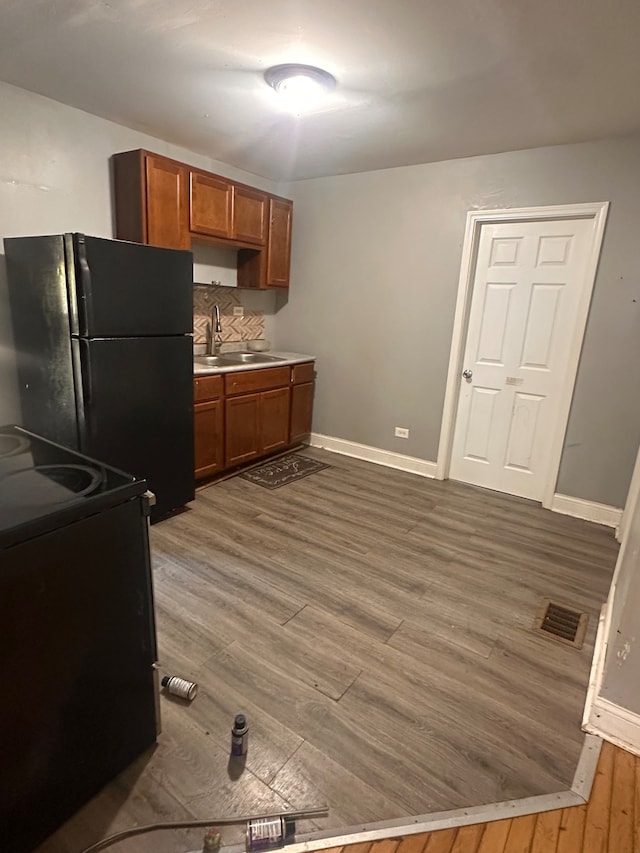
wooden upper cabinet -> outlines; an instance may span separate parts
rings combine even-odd
[[[281,287],[285,288],[289,286],[289,279],[291,244],[292,206],[292,202],[284,199],[270,198],[269,233],[267,251],[266,278],[266,287]]]
[[[172,248],[189,249],[190,245],[186,217],[186,169],[173,161],[149,155],[145,159],[146,182],[147,236],[147,244]]]
[[[264,246],[266,241],[268,218],[268,208],[269,198],[265,193],[251,188],[237,185],[234,192],[234,212],[233,216],[234,228],[234,238],[239,241],[254,243],[260,246]]]
[[[115,187],[116,238],[170,248],[189,249],[193,240],[238,248],[238,286],[259,289],[288,287],[291,249],[292,202],[250,187],[145,150],[140,149],[116,154],[112,157]]]
[[[190,249],[190,237],[188,231],[188,170],[186,166],[170,159],[142,150],[136,150],[114,155],[113,160],[116,212],[116,238],[170,248]]]
[[[196,171],[190,171],[190,193],[189,230],[193,233],[216,237],[229,239],[233,237],[233,193],[234,187],[232,183],[216,176]]]

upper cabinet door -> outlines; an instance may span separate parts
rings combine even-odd
[[[292,202],[284,199],[270,198],[270,204],[269,231],[267,257],[266,286],[271,287],[289,287],[289,278],[291,243]]]
[[[204,173],[190,171],[190,211],[189,230],[194,233],[223,238],[229,238],[233,236],[232,220],[233,214],[233,184],[220,178]]]
[[[188,231],[186,206],[187,170],[177,162],[147,154],[145,158],[146,184],[146,213],[147,227],[146,242],[151,245],[169,248],[190,249],[190,239]]]
[[[234,197],[234,238],[239,241],[253,243],[263,247],[266,241],[268,205],[268,197],[265,193],[243,186],[236,186]]]
[[[238,286],[257,289],[289,287],[291,243],[292,202],[253,188],[141,149],[113,154],[116,216],[116,235],[119,239],[173,248],[191,248],[192,239],[226,246],[238,248]]]

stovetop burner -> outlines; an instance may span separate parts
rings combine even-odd
[[[31,443],[25,436],[14,434],[0,433],[0,458],[10,457],[28,451]]]
[[[103,478],[99,470],[80,464],[47,464],[15,469],[6,473],[1,479],[3,490],[11,492],[14,505],[25,506],[53,506],[64,503],[92,494],[101,485]]]
[[[35,467],[35,471],[44,475],[54,482],[67,489],[79,497],[91,494],[102,483],[103,478],[99,471],[86,465],[74,464],[66,464],[62,465],[39,465]]]
[[[129,495],[143,494],[146,485],[143,480],[112,468],[75,451],[49,441],[18,427],[0,426],[0,547],[5,547],[48,529],[53,529],[60,519],[68,520],[86,516]]]

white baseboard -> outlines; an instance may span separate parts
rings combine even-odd
[[[555,493],[551,506],[552,511],[584,519],[607,526],[616,528],[619,524],[622,516],[623,509],[599,503]]]
[[[591,734],[596,735],[617,745],[636,755],[640,755],[640,716],[600,696],[592,704],[589,722],[582,728]]]
[[[320,434],[311,433],[309,444],[312,446],[400,470],[405,471],[429,478],[435,478],[436,463],[419,458],[381,449],[334,437]]]
[[[591,668],[583,714],[582,729],[587,730],[592,718],[593,708],[599,694],[602,682],[607,646],[608,604],[604,603],[601,607],[598,623]]]
[[[327,435],[312,433],[309,440],[310,446],[321,448],[333,452],[419,475],[428,478],[435,478],[437,466],[435,462],[390,451]],[[552,511],[580,518],[615,528],[620,524],[623,510],[607,505],[555,493],[551,507]]]

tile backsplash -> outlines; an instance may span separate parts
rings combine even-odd
[[[219,306],[222,330],[221,337],[222,342],[237,342],[253,340],[261,340],[265,338],[264,312],[244,307],[244,316],[240,317],[233,316],[234,307],[242,306],[239,291],[233,287],[215,286],[203,286],[195,285],[193,291],[194,317],[194,343],[206,343],[206,332],[214,304]]]

